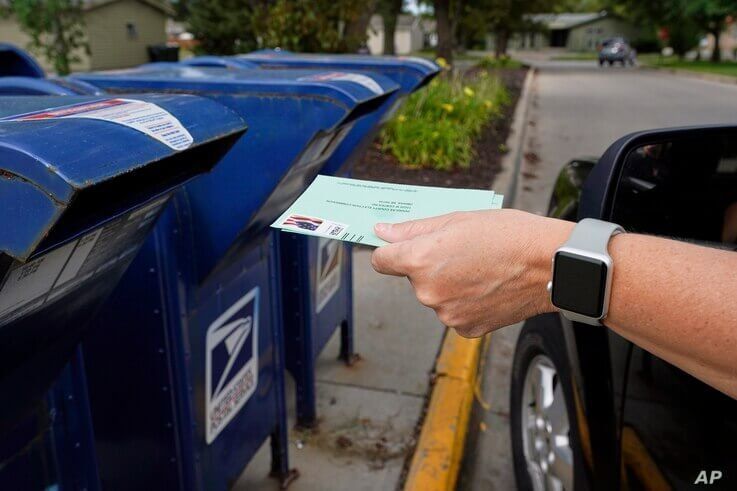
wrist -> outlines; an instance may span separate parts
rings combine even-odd
[[[533,246],[530,256],[531,286],[531,298],[535,298],[536,314],[556,311],[557,309],[551,302],[550,294],[547,288],[548,283],[552,278],[552,261],[556,250],[566,242],[576,224],[573,222],[543,217],[537,241]]]

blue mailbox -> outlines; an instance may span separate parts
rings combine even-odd
[[[392,105],[362,132],[356,126],[352,140],[346,139],[342,147],[338,149],[326,167],[326,173],[337,174],[350,173],[350,168],[354,160],[360,156],[373,139],[380,126],[391,118],[408,94],[416,91],[431,81],[440,71],[439,66],[427,59],[416,57],[400,56],[396,57],[388,56],[355,55],[345,54],[313,54],[293,53],[288,51],[267,49],[233,57],[235,59],[245,61],[250,65],[255,64],[265,69],[312,69],[345,71],[372,74],[377,73],[383,75],[399,84],[400,88]]]
[[[21,76],[35,78],[44,78],[45,74],[43,69],[28,53],[12,44],[8,43],[0,43],[0,77],[9,76]]]
[[[0,489],[96,489],[97,478],[83,377],[77,377],[83,365],[77,347],[91,327],[90,322],[141,247],[174,192],[193,177],[209,170],[245,130],[245,123],[236,113],[210,100],[190,96],[148,95],[125,97],[6,97],[0,106],[0,211],[3,225],[0,229],[0,395]]]
[[[337,326],[341,327],[340,358],[350,363],[354,355],[353,326],[352,258],[350,245],[337,243],[315,238],[292,236],[283,238],[282,245],[284,285],[298,285],[298,288],[284,288],[284,303],[286,315],[292,316],[293,322],[287,322],[287,358],[300,360],[300,366],[292,370],[297,380],[297,420],[301,426],[313,426],[317,420],[316,407],[314,365],[317,356],[328,341]],[[369,75],[378,73],[396,82],[400,87],[395,96],[380,109],[356,125],[325,165],[322,173],[336,175],[350,175],[353,162],[362,156],[383,124],[390,119],[407,95],[429,83],[440,71],[439,67],[429,60],[411,57],[384,57],[361,55],[294,54],[286,51],[262,50],[251,54],[220,58],[208,57],[204,62],[211,65],[219,59],[232,69],[237,61],[249,67],[255,64],[262,68],[276,71],[284,69],[318,69],[340,74],[345,72]],[[196,57],[186,61],[193,65],[200,63]],[[309,264],[309,268],[286,266]]]
[[[313,238],[293,236],[282,238],[282,264],[285,312],[291,319],[286,322],[286,351],[289,369],[296,379],[297,399],[297,419],[300,426],[312,426],[316,423],[315,366],[316,359],[337,327],[341,328],[340,358],[350,364],[354,358],[351,250],[349,246]],[[395,81],[401,88],[378,109],[354,125],[350,132],[329,159],[321,172],[325,174],[350,175],[353,161],[362,155],[384,122],[390,118],[407,94],[426,84],[438,73],[439,69],[434,63],[423,59],[340,55],[294,55],[289,52],[268,50],[249,55],[228,57],[204,56],[190,58],[178,63],[189,66],[210,67],[217,66],[231,70],[246,70],[259,66],[274,72],[279,77],[277,69],[298,68],[322,69],[322,77],[329,78],[333,77],[356,80],[379,73]],[[162,67],[162,64],[148,64],[144,68]]]
[[[209,97],[234,109],[249,121],[249,130],[212,174],[188,185],[155,230],[155,240],[147,244],[96,322],[107,327],[105,335],[90,340],[85,347],[102,482],[112,489],[150,488],[167,489],[226,489],[239,476],[254,453],[270,435],[273,473],[284,481],[290,479],[287,457],[283,381],[283,331],[279,245],[281,236],[268,227],[309,184],[353,125],[382,105],[397,88],[393,82],[380,76],[371,78],[368,85],[340,79],[324,79],[313,71],[268,72],[157,65],[132,70],[76,75],[80,79],[115,93],[160,91],[197,94]],[[134,367],[129,362],[131,352],[140,354]]]

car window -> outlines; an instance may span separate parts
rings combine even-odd
[[[716,135],[708,139],[700,138],[697,143],[687,140],[649,145],[635,149],[628,157],[623,169],[612,218],[616,222],[627,223],[630,231],[646,231],[647,233],[714,244],[720,243],[737,245],[737,142],[725,135]]]

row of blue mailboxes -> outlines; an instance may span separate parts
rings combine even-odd
[[[351,165],[404,98],[439,73],[433,62],[414,58],[302,55],[270,50],[237,57],[202,57],[178,63],[155,63],[134,69],[50,79],[26,53],[8,45],[0,45],[0,262],[0,489],[177,489],[222,490],[233,484],[262,443],[271,438],[273,476],[290,479],[284,385],[285,368],[293,375],[297,392],[297,422],[308,427],[316,422],[314,360],[337,328],[341,331],[340,357],[349,363],[353,357],[351,254],[340,242],[271,232],[269,226],[319,173],[349,176]]]

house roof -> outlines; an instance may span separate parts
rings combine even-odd
[[[605,11],[594,13],[562,13],[532,14],[526,17],[530,21],[541,24],[551,30],[561,30],[570,29],[582,25],[607,17],[609,14]]]
[[[145,4],[169,16],[174,16],[175,12],[172,6],[164,0],[135,0],[141,3]],[[84,10],[91,10],[110,4],[117,2],[122,0],[83,0],[83,6]]]

